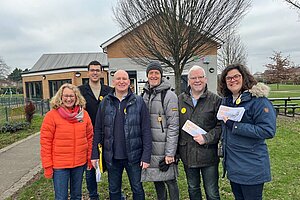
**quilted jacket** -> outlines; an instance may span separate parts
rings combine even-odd
[[[82,121],[74,123],[71,123],[65,119],[61,117],[57,110],[53,109],[46,114],[41,128],[40,133],[41,155],[42,165],[44,169],[46,178],[52,178],[53,169],[72,168],[86,164],[90,160],[92,147],[93,133],[93,128],[90,117],[86,111],[84,111],[84,116]]]
[[[145,170],[142,171],[141,181],[163,181],[176,179],[178,174],[178,168],[176,164],[171,164],[167,172],[163,172],[159,170],[159,161],[165,158],[165,156],[175,156],[176,154],[178,140],[179,130],[178,100],[176,94],[170,90],[170,84],[163,79],[162,82],[159,86],[150,89],[150,86],[147,82],[144,88],[145,92],[146,91],[143,97],[146,104],[149,110],[150,114],[151,121],[152,143],[152,150],[150,166]],[[164,102],[164,106],[163,108],[161,97],[162,90],[167,90]]]
[[[125,99],[127,103],[126,107],[123,112],[125,112],[124,127],[119,127],[118,122],[115,122],[115,117],[117,112],[121,112],[117,108],[115,103],[119,104],[118,99],[111,93],[104,97],[103,101],[100,104],[97,114],[95,125],[94,139],[93,144],[92,159],[99,159],[99,152],[97,147],[99,143],[103,145],[103,154],[107,165],[111,167],[114,155],[113,149],[114,141],[114,128],[124,128],[125,134],[125,143],[127,152],[128,162],[130,164],[137,163],[141,161],[148,163],[150,163],[150,160],[152,148],[152,139],[150,125],[150,118],[148,110],[141,96],[134,95],[129,89],[129,92]]]

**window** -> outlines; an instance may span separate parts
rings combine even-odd
[[[31,99],[35,98],[40,99],[44,98],[43,97],[42,82],[41,81],[38,81],[34,82],[27,82],[25,83],[26,93],[27,98]]]
[[[50,80],[49,83],[49,88],[50,98],[54,96],[60,87],[65,83],[72,83],[71,80],[72,79],[66,79],[64,80]]]

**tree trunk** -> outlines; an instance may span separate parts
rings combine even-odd
[[[178,96],[181,92],[181,72],[179,68],[179,66],[175,66],[174,69],[175,67],[174,71],[175,77],[175,92]]]

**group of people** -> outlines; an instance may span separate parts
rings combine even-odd
[[[265,85],[257,82],[244,65],[230,65],[221,74],[219,87],[222,98],[208,90],[205,70],[199,66],[193,66],[188,73],[188,86],[185,91],[177,97],[171,89],[171,85],[163,76],[163,70],[159,62],[151,62],[147,67],[146,74],[148,80],[144,87],[142,95],[135,95],[130,88],[130,80],[126,71],[120,70],[116,71],[112,80],[113,88],[100,83],[101,64],[97,61],[92,61],[88,66],[89,82],[79,87],[69,84],[63,84],[51,101],[52,110],[46,114],[41,129],[41,156],[45,178],[53,178],[55,199],[68,199],[68,190],[70,185],[70,200],[81,199],[81,192],[83,173],[86,172],[86,181],[89,194],[91,200],[99,199],[95,171],[99,162],[99,153],[98,144],[103,145],[103,155],[107,167],[110,199],[117,200],[126,198],[122,192],[122,175],[125,168],[128,176],[134,200],[142,200],[146,198],[142,183],[147,181],[154,182],[157,199],[162,200],[180,200],[178,181],[178,160],[182,161],[186,177],[190,200],[202,199],[201,186],[202,180],[207,200],[220,200],[219,187],[219,175],[218,168],[221,155],[224,171],[230,181],[232,191],[236,200],[261,200],[264,183],[271,180],[269,157],[265,139],[274,137],[276,130],[276,114],[272,105],[267,98],[269,88]],[[240,122],[225,117],[218,121],[217,116],[220,105],[231,107],[242,107],[246,110]],[[188,120],[202,128],[207,133],[191,135],[181,129]],[[222,149],[222,155],[218,154],[218,147]]]

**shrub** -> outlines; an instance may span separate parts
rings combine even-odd
[[[25,107],[25,111],[26,121],[30,123],[31,123],[31,121],[35,112],[35,107],[33,103],[31,102],[33,101],[30,101],[26,103]]]
[[[28,122],[15,122],[9,123],[11,122],[6,122],[5,124],[0,127],[0,132],[2,133],[6,133],[8,132],[13,133],[19,130],[23,130],[29,127],[30,125],[30,123]]]

